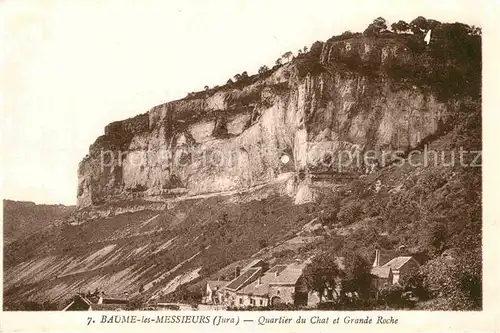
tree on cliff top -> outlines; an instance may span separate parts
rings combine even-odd
[[[245,71],[240,74],[233,75],[235,76],[233,77],[235,81],[236,82],[247,79],[248,77],[248,73]]]
[[[285,52],[282,56],[282,58],[286,60],[288,63],[290,60],[290,59],[292,56],[293,55],[291,51],[289,51]]]
[[[323,43],[319,41],[317,41],[313,43],[310,49],[310,55],[314,57],[319,57],[322,51],[323,45]]]
[[[408,31],[410,29],[410,25],[404,21],[403,20],[399,20],[399,21],[392,24],[391,27],[394,32],[399,33]]]
[[[419,16],[410,22],[410,28],[414,35],[421,35],[425,33],[429,28],[429,24],[427,20],[423,16]]]
[[[387,24],[385,19],[381,17],[378,17],[367,27],[363,34],[367,36],[374,36],[378,35],[382,31],[387,29]]]
[[[260,67],[258,71],[259,74],[261,74],[266,72],[270,69],[265,65],[264,65]]]

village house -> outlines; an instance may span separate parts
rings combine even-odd
[[[122,294],[108,294],[102,293],[99,297],[97,304],[108,304],[127,305],[129,302],[129,296],[127,292],[126,292]]]
[[[86,295],[82,293],[75,295],[71,301],[62,311],[117,311],[126,309],[129,302],[128,294],[126,293],[119,295],[108,295],[102,292],[97,294],[88,294]]]
[[[270,291],[270,284],[286,267],[286,265],[278,265],[273,267],[266,272],[261,276],[251,283],[237,292],[238,303],[237,306],[250,306],[265,307],[270,305],[269,293]]]
[[[400,283],[407,277],[419,271],[420,269],[420,265],[414,257],[408,254],[402,255],[402,253],[398,251],[388,250],[381,250],[377,249],[375,255],[375,259],[371,269],[372,281],[372,286],[375,291],[376,296],[378,296],[378,290],[385,286]]]
[[[237,296],[237,292],[251,283],[258,279],[261,275],[263,270],[261,266],[248,269],[227,284],[221,291],[223,295],[222,295],[221,299],[226,305],[231,306],[244,306],[244,298]]]
[[[219,290],[219,294],[222,294],[220,301],[228,306],[237,307],[245,307],[249,306],[260,307],[275,306],[279,304],[307,305],[308,293],[302,276],[305,265],[296,264],[286,265],[277,265],[266,271],[266,266],[261,263],[258,266],[254,263],[246,267],[245,271]],[[211,289],[208,282],[206,287]]]
[[[393,273],[391,267],[387,266],[379,266],[377,267],[372,267],[371,272],[372,276],[374,277],[372,281],[372,286],[377,289],[379,289],[384,286],[392,284],[393,278]]]
[[[387,263],[382,267],[390,267],[393,276],[392,281],[393,284],[398,283],[407,277],[412,275],[412,274],[416,273],[420,270],[420,266],[418,262],[414,258],[410,256],[403,256],[397,257]]]
[[[93,304],[87,297],[82,294],[76,294],[71,301],[62,311],[92,311],[92,304]]]
[[[275,275],[275,278],[269,282],[269,292],[268,296],[270,301],[271,306],[282,304],[292,304],[298,306],[307,305],[307,296],[308,298],[307,288],[303,276],[303,271],[306,265],[293,264],[288,266],[281,272]]]

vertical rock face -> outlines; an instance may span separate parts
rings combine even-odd
[[[331,42],[321,45],[320,52],[307,54],[285,65],[235,84],[193,94],[187,98],[157,106],[145,114],[108,125],[104,134],[91,145],[88,155],[81,161],[78,171],[78,208],[129,198],[161,198],[229,191],[240,191],[271,182],[284,173],[295,172],[297,182],[305,182],[314,174],[331,175],[342,173],[360,174],[366,171],[365,163],[346,163],[345,157],[361,152],[373,151],[380,155],[384,151],[404,150],[416,146],[426,137],[436,132],[441,123],[445,123],[453,105],[439,102],[433,93],[392,79],[385,74],[385,67],[397,64],[403,67],[411,58],[411,53],[401,44],[363,38],[352,41]],[[353,69],[348,65],[352,60],[378,69],[376,74]]]

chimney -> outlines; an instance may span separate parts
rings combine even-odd
[[[240,274],[241,268],[238,266],[236,266],[235,271],[235,278],[239,276],[240,276]]]
[[[261,277],[259,277],[257,281],[257,284],[258,286],[261,285]]]
[[[375,259],[373,265],[373,267],[375,267],[379,266],[380,262],[380,251],[381,250],[377,249],[375,251]]]
[[[279,274],[278,271],[275,271],[275,278],[277,278]]]

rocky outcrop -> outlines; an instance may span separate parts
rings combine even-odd
[[[154,107],[145,114],[108,125],[103,136],[97,139],[78,167],[78,207],[82,208],[115,200],[138,198],[161,200],[167,198],[246,189],[271,182],[284,173],[295,172],[295,190],[301,192],[297,202],[302,202],[304,197],[315,197],[305,188],[313,175],[360,174],[368,171],[366,161],[346,161],[357,154],[374,151],[380,161],[382,151],[404,151],[419,144],[424,138],[436,132],[446,121],[455,104],[440,102],[432,91],[396,80],[387,75],[388,68],[407,65],[412,58],[412,52],[402,43],[392,39],[362,38],[318,44],[311,52],[295,59],[288,64],[231,85],[192,94],[186,98]]]

